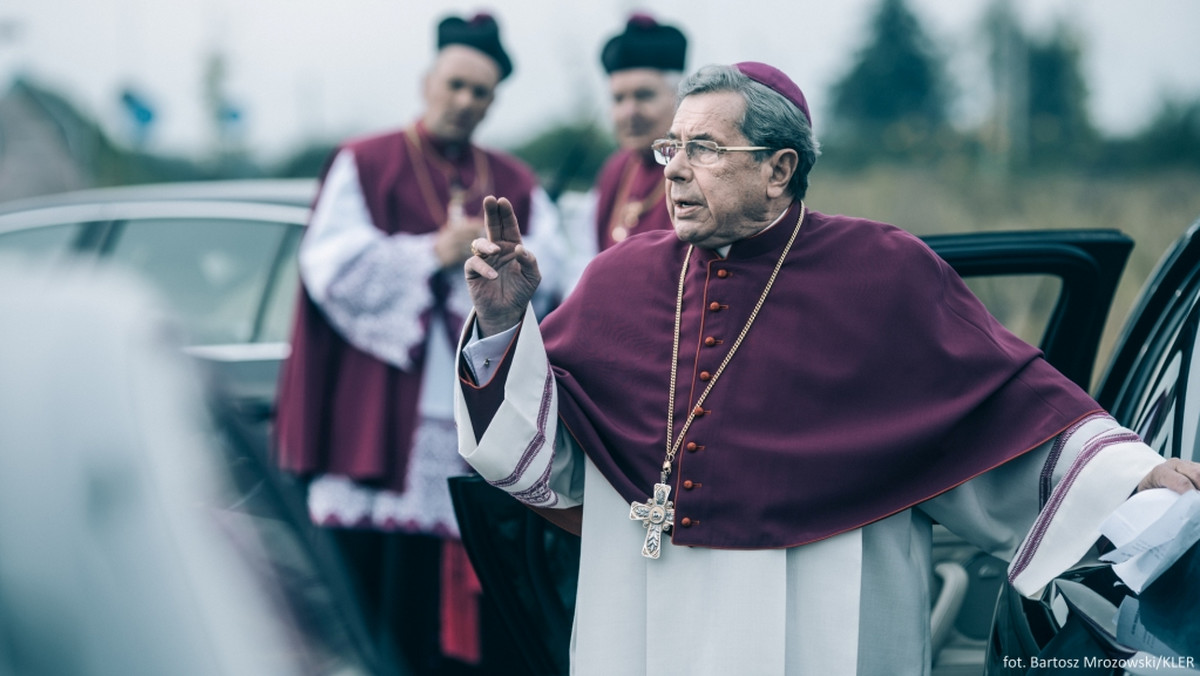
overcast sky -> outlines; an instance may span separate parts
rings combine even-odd
[[[331,140],[408,123],[420,111],[419,82],[432,54],[434,23],[446,14],[488,9],[497,15],[516,66],[479,134],[483,142],[503,146],[515,144],[553,123],[583,115],[604,116],[604,87],[596,55],[605,39],[621,28],[630,10],[644,9],[683,28],[690,38],[689,67],[746,60],[766,61],[787,71],[806,91],[820,133],[830,85],[846,72],[866,38],[865,28],[879,0],[738,0],[734,2],[592,0],[580,3],[551,0],[472,2],[397,0],[3,0],[0,4],[0,91],[16,73],[28,73],[94,116],[118,139],[129,139],[129,129],[117,99],[123,86],[137,89],[155,108],[152,149],[197,154],[212,144],[213,132],[202,111],[202,81],[207,56],[220,52],[228,62],[227,93],[242,111],[245,140],[252,153],[267,159],[281,157],[309,139]],[[1200,0],[1012,0],[1027,30],[1042,36],[1059,21],[1068,22],[1084,39],[1093,118],[1108,133],[1129,133],[1148,122],[1164,95],[1189,99],[1200,97]],[[987,102],[980,80],[985,53],[978,26],[987,0],[909,0],[909,5],[950,60],[953,73],[966,96],[959,112],[967,120],[977,117]]]

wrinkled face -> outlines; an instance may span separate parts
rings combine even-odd
[[[649,68],[636,68],[616,71],[609,76],[612,107],[611,112],[616,139],[623,149],[633,149],[649,152],[649,146],[653,141],[663,137],[670,127],[675,109],[675,93],[672,77],[663,71]]]
[[[717,248],[755,234],[778,215],[770,212],[767,190],[771,169],[768,162],[755,161],[753,152],[728,152],[720,154],[712,165],[693,165],[685,152],[678,152],[665,168],[668,207],[677,236],[682,240],[704,248]],[[738,128],[746,106],[740,94],[728,91],[690,95],[680,103],[667,137],[684,141],[706,139],[724,146],[752,146]]]
[[[426,105],[423,121],[428,131],[436,138],[448,141],[467,141],[485,115],[494,98],[494,90],[499,81],[499,66],[489,57],[475,49],[461,45],[448,45],[442,49],[425,79],[423,93]]]

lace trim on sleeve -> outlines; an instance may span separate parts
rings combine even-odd
[[[374,225],[366,205],[352,151],[341,151],[327,175],[299,253],[300,272],[306,289],[336,330],[351,344],[398,368],[409,370],[425,339],[426,313],[435,302],[429,281],[439,268],[432,251],[434,235],[399,233],[389,236]]]

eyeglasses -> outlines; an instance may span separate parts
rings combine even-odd
[[[667,165],[677,154],[681,149],[685,150],[688,161],[693,164],[700,165],[709,165],[714,163],[722,153],[733,151],[748,152],[770,150],[767,146],[722,146],[713,141],[705,140],[697,140],[683,141],[672,139],[659,139],[650,144],[657,162],[661,165]]]

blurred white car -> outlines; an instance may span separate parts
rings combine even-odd
[[[296,252],[318,184],[313,179],[224,181],[116,187],[58,194],[0,204],[0,255],[7,253],[29,259],[36,268],[66,264],[123,268],[144,281],[156,292],[181,328],[187,352],[204,361],[243,414],[259,422],[257,433],[261,435],[272,408],[279,362],[288,355],[288,337],[298,289]]]
[[[307,521],[305,509],[289,486],[282,485],[240,417],[206,394],[198,364],[180,354],[181,332],[157,292],[138,277],[78,265],[47,267],[0,254],[0,528],[0,674],[39,676],[158,674],[209,676],[253,674],[396,674],[374,656],[339,561]]]

